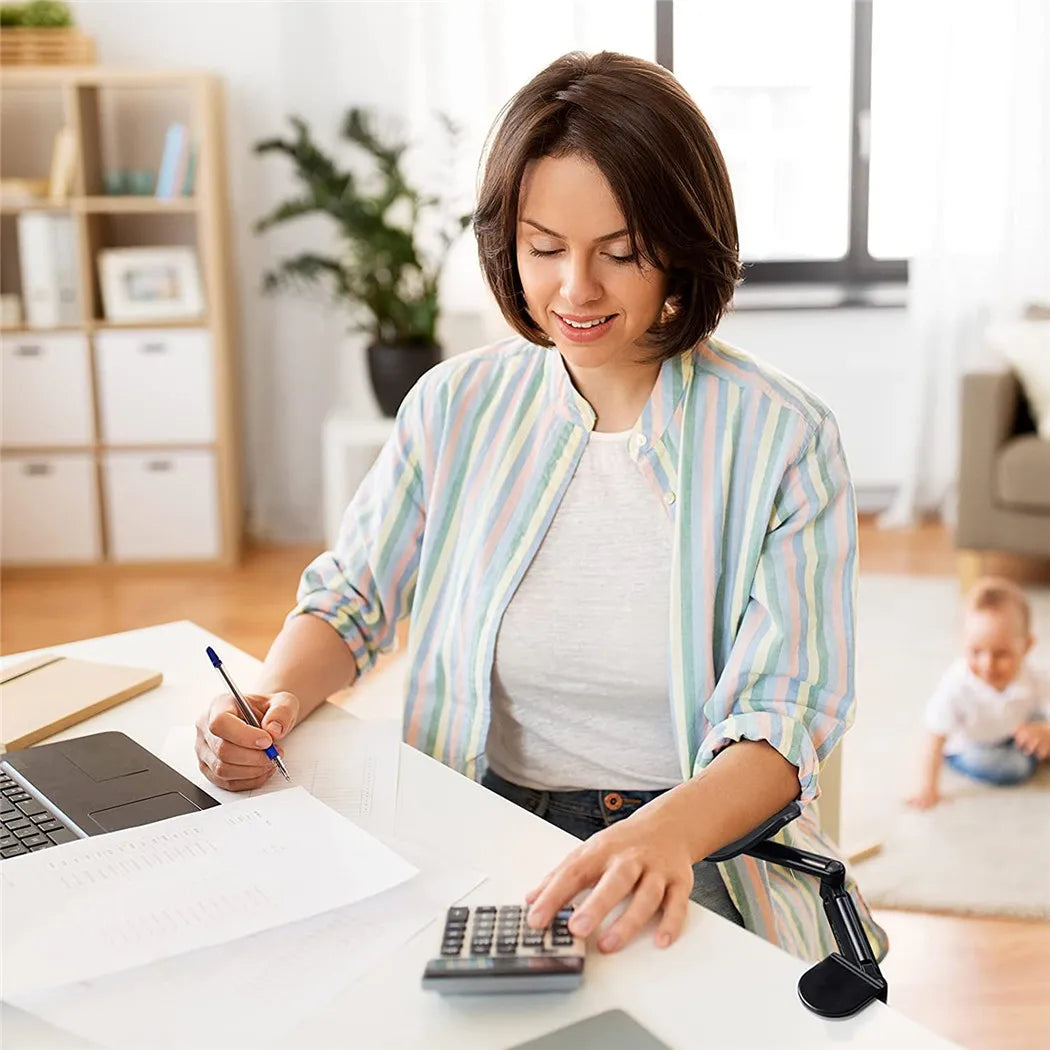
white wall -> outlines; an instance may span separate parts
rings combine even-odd
[[[264,298],[259,292],[262,274],[283,257],[308,247],[324,249],[332,235],[323,221],[308,221],[256,237],[252,224],[294,188],[287,165],[279,158],[254,156],[253,142],[283,130],[286,116],[295,112],[310,122],[320,143],[335,147],[339,118],[352,104],[364,104],[417,122],[428,105],[437,105],[432,69],[449,62],[449,50],[464,63],[483,61],[463,8],[399,2],[225,2],[86,0],[71,5],[78,25],[96,39],[100,63],[204,68],[221,74],[226,80],[229,187],[241,337],[242,389],[245,410],[248,528],[253,536],[276,541],[314,541],[322,536],[320,448],[322,419],[338,403],[365,417],[378,415],[368,382],[361,337],[347,338],[343,316],[324,305],[291,296]],[[741,313],[726,320],[720,334],[796,376],[829,402],[839,418],[859,490],[877,494],[897,479],[900,453],[887,422],[905,380],[907,356],[900,310]],[[443,295],[446,311],[439,332],[448,354],[467,349],[507,331],[481,281],[469,235],[460,241],[449,261]],[[577,4],[575,20],[546,20],[552,57],[579,41],[590,50],[607,47],[651,53],[651,41],[636,29],[646,2],[621,7],[614,25],[607,4]],[[506,70],[489,56],[482,76],[492,98],[506,96]],[[491,20],[500,7],[469,0],[469,8]],[[442,45],[441,57],[428,64],[427,54]],[[524,65],[514,81],[527,79]]]

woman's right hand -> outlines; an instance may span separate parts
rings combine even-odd
[[[196,721],[196,754],[200,770],[212,782],[225,790],[242,791],[260,787],[273,775],[276,766],[265,754],[266,748],[287,736],[298,720],[300,709],[299,700],[293,693],[281,692],[267,695],[249,694],[245,697],[262,725],[261,731],[246,723],[240,715],[235,699],[229,694],[218,695]]]

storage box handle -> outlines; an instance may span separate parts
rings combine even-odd
[[[146,469],[150,471],[163,472],[173,470],[174,464],[169,460],[151,460],[146,463]]]
[[[43,351],[42,347],[37,344],[20,344],[15,347],[15,354],[18,356],[31,357],[40,356]]]
[[[143,343],[141,348],[143,353],[161,353],[165,352],[167,348],[167,344],[162,342]]]
[[[37,462],[39,463],[28,463],[23,466],[23,474],[27,476],[42,476],[50,474],[53,470],[49,463]]]

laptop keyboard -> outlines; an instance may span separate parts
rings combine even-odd
[[[26,791],[21,785],[0,768],[0,857],[5,859],[74,840],[78,837],[63,824],[53,812]]]

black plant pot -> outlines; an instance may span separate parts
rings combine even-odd
[[[379,406],[385,417],[394,417],[405,396],[421,376],[441,360],[441,348],[433,343],[419,342],[395,345],[375,343],[367,348],[370,379]]]

